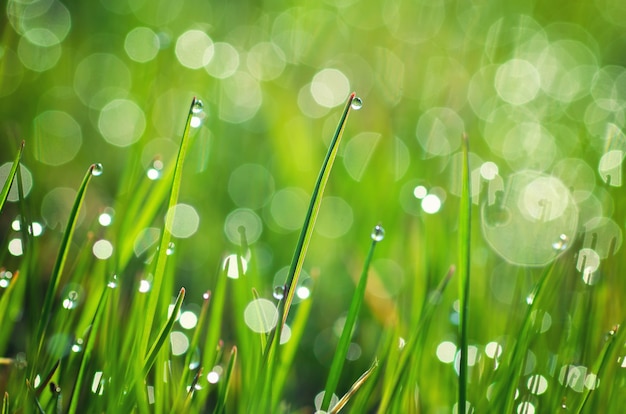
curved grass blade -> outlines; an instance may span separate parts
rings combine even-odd
[[[10,405],[9,396],[8,392],[5,391],[3,399],[2,410],[2,414],[9,414]]]
[[[53,302],[55,297],[61,275],[64,269],[70,249],[70,245],[76,228],[80,210],[83,204],[88,185],[91,180],[96,164],[92,164],[87,171],[79,188],[69,216],[68,223],[65,230],[50,279],[44,302],[37,332],[37,336],[38,346],[35,361],[39,361],[39,357],[44,343],[46,331],[51,319]],[[32,373],[36,372],[37,364],[33,364]]]
[[[25,144],[25,141],[22,141],[15,158],[4,185],[0,194],[0,211],[1,211],[7,199],[13,182],[15,178],[22,155]]]
[[[459,219],[459,314],[460,356],[458,386],[458,411],[465,412],[467,397],[468,365],[468,323],[469,317],[468,312],[469,308],[470,280],[470,254],[471,232],[471,212],[469,158],[469,144],[467,135],[463,134],[463,145],[462,191],[461,195]]]
[[[237,347],[233,346],[224,378],[221,384],[219,391],[218,403],[214,412],[218,414],[225,412],[226,404],[227,399],[233,372],[237,357]]]
[[[159,352],[166,341],[167,341],[169,333],[171,332],[176,321],[184,299],[185,293],[185,289],[182,287],[175,302],[172,313],[166,323],[162,328],[150,349],[144,362],[143,371],[143,376],[147,375],[155,361]]]
[[[156,256],[155,273],[154,271],[152,290],[153,294],[149,296],[146,312],[146,318],[142,338],[141,349],[147,350],[150,334],[154,320],[158,310],[160,301],[164,301],[170,293],[171,289],[166,286],[162,288],[167,260],[167,250],[172,237],[169,229],[173,228],[174,214],[166,214],[166,222],[160,238],[159,249]],[[191,103],[185,125],[179,150],[175,164],[167,210],[169,212],[177,204],[179,196],[182,179],[183,166],[189,146],[191,126],[192,119],[200,101],[194,97]]]
[[[103,313],[110,289],[106,287],[101,296],[91,323],[91,325],[82,355],[74,388],[70,394],[69,408],[68,412],[78,412],[78,394],[83,383],[87,366],[90,361],[90,358],[98,335]]]
[[[352,385],[350,389],[335,405],[329,412],[329,414],[335,414],[339,412],[348,402],[356,393],[361,387],[372,375],[378,366],[378,361],[376,358],[369,369],[361,375],[357,381]]]
[[[373,238],[370,248],[363,267],[359,282],[353,295],[341,336],[334,355],[328,378],[326,383],[324,396],[320,410],[328,411],[332,396],[335,391],[341,375],[350,344],[354,327],[364,299],[370,264],[372,260],[375,248],[378,242],[377,238]],[[377,230],[381,226],[376,226]]]
[[[624,324],[618,325],[611,330],[607,335],[606,341],[599,355],[594,364],[593,369],[599,381],[600,380],[604,371],[606,364],[610,357],[612,350],[617,342],[619,344],[624,344],[625,334],[626,330],[620,329]],[[584,409],[595,387],[585,387],[585,391],[578,407],[574,412],[578,414],[585,412]]]
[[[285,299],[282,312],[280,315],[283,326],[286,321],[293,299],[295,293],[295,289],[304,261],[315,223],[320,207],[323,195],[329,176],[336,157],[341,139],[352,104],[357,94],[353,92],[349,97],[345,106],[334,136],[331,142],[321,168],[315,185],[299,239],[295,249],[292,261],[286,281]]]

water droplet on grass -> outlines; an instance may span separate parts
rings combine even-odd
[[[274,287],[273,294],[274,298],[280,300],[284,298],[285,289],[284,286],[279,285]]]
[[[559,252],[567,249],[569,243],[569,239],[566,234],[561,234],[556,241],[552,243],[552,247],[554,250]]]
[[[172,242],[170,242],[166,250],[166,255],[170,256],[171,255],[175,252],[175,244]]]
[[[94,164],[93,163],[91,170],[91,174],[94,176],[98,176],[102,175],[103,171],[103,168],[102,164],[98,163]]]
[[[203,111],[204,107],[204,105],[202,101],[198,99],[194,98],[194,99],[191,110],[192,110],[192,113],[197,114],[201,113]]]
[[[117,278],[114,274],[107,284],[107,287],[113,289],[117,287]]]
[[[371,238],[376,242],[379,242],[383,240],[385,235],[385,231],[383,227],[380,225],[376,225],[373,230],[371,234]]]
[[[66,309],[70,310],[76,308],[78,304],[78,296],[79,296],[78,292],[74,291],[70,291],[67,296],[63,301],[62,306]]]
[[[74,344],[72,346],[72,351],[76,353],[81,352],[83,348],[83,339],[79,338],[78,338]]]
[[[357,97],[356,97],[352,100],[351,105],[352,109],[357,110],[361,109],[363,105],[363,102],[361,98]]]

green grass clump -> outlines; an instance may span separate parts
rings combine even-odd
[[[330,355],[314,401],[302,402],[296,394],[305,387],[299,363],[315,322],[312,298],[294,303],[313,231],[350,112],[362,104],[353,92],[344,106],[313,189],[284,285],[274,288],[254,265],[261,253],[247,239],[245,226],[240,229],[241,241],[237,252],[219,265],[206,292],[193,291],[180,282],[175,265],[181,260],[174,246],[175,215],[189,170],[188,157],[196,134],[192,126],[203,105],[194,97],[188,111],[176,159],[161,172],[161,180],[148,180],[134,163],[129,163],[122,179],[124,189],[115,200],[115,222],[105,229],[79,227],[91,190],[103,172],[103,165],[92,164],[81,179],[65,226],[54,243],[59,249],[47,273],[43,247],[34,233],[35,222],[22,186],[20,145],[0,197],[0,209],[5,205],[11,186],[17,184],[19,219],[17,234],[22,250],[10,278],[2,268],[4,284],[0,293],[0,320],[6,321],[0,333],[2,412],[264,412],[279,413],[316,411],[334,413],[341,411],[390,413],[447,411],[465,406],[469,412],[613,412],[626,403],[623,354],[626,335],[619,317],[610,327],[597,327],[591,315],[599,312],[592,287],[574,285],[571,253],[567,251],[546,267],[516,269],[518,280],[512,282],[518,301],[509,307],[505,327],[491,329],[493,304],[481,304],[480,289],[484,287],[472,266],[477,218],[472,206],[471,165],[468,137],[463,138],[460,200],[454,227],[457,236],[455,264],[416,254],[428,277],[411,281],[395,301],[375,302],[367,284],[378,276],[372,265],[377,244],[393,243],[404,230],[413,246],[442,237],[434,221],[416,230],[394,229],[383,242],[385,229],[374,226],[367,254],[355,254],[355,287],[351,301],[339,304],[346,316],[336,328],[335,339],[326,342]],[[372,333],[373,350],[364,357],[365,367],[350,366],[352,345]],[[97,260],[92,253],[96,238],[112,239],[115,250],[107,260]],[[198,304],[189,336],[183,333],[182,315],[191,299]],[[136,239],[149,226],[158,229],[151,245],[137,254]],[[561,309],[567,309],[567,320],[553,322],[557,327],[546,336],[544,326]],[[446,289],[453,277],[458,279],[458,296]],[[619,262],[606,264],[607,273],[619,268]],[[441,347],[451,345],[455,348],[442,357]],[[366,244],[358,240],[354,248],[365,252]],[[575,292],[562,298],[561,291]],[[317,302],[326,298],[312,295]]]

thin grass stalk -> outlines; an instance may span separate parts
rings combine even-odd
[[[8,392],[5,391],[3,399],[2,408],[2,414],[9,414],[10,410],[10,403],[9,396]]]
[[[378,367],[378,359],[375,359],[370,367],[367,371],[363,373],[351,387],[347,393],[339,400],[329,412],[329,414],[335,414],[339,413],[356,393],[371,377],[374,372]]]
[[[323,194],[335,160],[346,123],[353,101],[357,97],[353,91],[349,96],[341,116],[336,130],[327,152],[314,187],[309,205],[294,253],[285,285],[284,298],[279,304],[279,318],[277,326],[270,334],[265,348],[262,367],[265,371],[258,378],[255,395],[267,393],[262,391],[265,386],[258,381],[265,382],[273,370],[274,361],[278,352],[278,343],[292,303],[299,276],[304,262],[309,243],[313,233],[314,226],[321,204]],[[272,395],[271,384],[267,385],[271,388],[266,392]]]
[[[373,257],[376,245],[380,240],[376,237],[372,237],[372,241],[362,271],[358,284],[353,295],[349,309],[339,342],[336,349],[326,383],[324,397],[321,406],[322,411],[328,411],[332,396],[336,389],[341,375],[352,337],[353,332],[365,295],[370,265]],[[382,228],[376,225],[374,232],[380,232]]]
[[[52,316],[52,307],[61,275],[62,275],[69,252],[74,233],[77,225],[79,212],[83,204],[89,182],[90,182],[97,164],[92,164],[87,171],[78,190],[76,197],[69,216],[68,223],[65,230],[50,279],[48,288],[45,297],[36,337],[38,344],[35,361],[32,365],[32,369],[30,377],[33,378],[36,371],[39,367],[41,352],[45,341],[46,333],[48,327]]]
[[[79,393],[83,383],[87,367],[97,339],[98,337],[103,313],[106,308],[106,304],[109,294],[109,288],[105,287],[103,291],[93,318],[89,332],[84,345],[84,350],[81,357],[76,381],[72,392],[70,395],[70,402],[68,412],[78,412]]]
[[[284,308],[280,317],[283,326],[285,324],[293,299],[295,293],[295,289],[304,261],[315,223],[320,207],[324,191],[333,165],[336,157],[341,139],[352,104],[356,96],[353,91],[348,98],[336,130],[327,152],[314,187],[302,230],[299,237],[286,281]]]
[[[463,134],[463,147],[462,186],[459,217],[459,314],[460,355],[458,385],[458,412],[465,412],[467,397],[468,373],[468,334],[470,282],[470,255],[471,233],[471,211],[469,157],[469,144],[467,135]]]
[[[167,251],[171,238],[171,234],[170,230],[174,221],[174,215],[170,213],[172,208],[177,204],[179,196],[182,179],[183,166],[189,146],[189,139],[191,127],[191,122],[199,101],[194,97],[191,103],[185,125],[176,161],[174,171],[168,203],[165,225],[161,234],[159,249],[156,255],[156,259],[155,270],[153,278],[152,293],[148,300],[146,312],[146,319],[141,340],[141,349],[148,352],[148,346],[150,335],[157,312],[159,303],[169,295],[168,289],[162,289],[163,281],[165,273],[167,261]]]
[[[8,197],[12,184],[13,184],[22,155],[25,144],[25,141],[22,141],[16,155],[13,163],[0,194],[0,211],[1,211]]]
[[[226,372],[221,382],[219,390],[218,402],[215,410],[213,411],[217,414],[221,414],[225,412],[227,400],[235,365],[237,358],[237,347],[233,346],[226,371]]]

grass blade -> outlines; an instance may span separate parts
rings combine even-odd
[[[315,223],[320,207],[324,191],[333,165],[336,157],[341,139],[353,101],[356,97],[356,93],[352,92],[348,99],[334,135],[329,147],[321,168],[315,185],[299,239],[296,246],[286,282],[285,299],[281,315],[282,325],[286,322],[290,307],[292,303],[299,275],[302,268]]]
[[[325,392],[321,407],[322,411],[328,411],[332,395],[335,391],[339,380],[350,344],[354,327],[364,299],[370,265],[377,243],[382,239],[374,234],[384,234],[381,226],[377,225],[372,234],[372,241],[363,269],[359,282],[354,293],[338,345],[334,355],[331,367],[325,388]]]
[[[1,211],[8,197],[9,192],[16,175],[18,167],[19,166],[25,144],[24,140],[22,141],[15,158],[4,185],[0,194],[0,211]]]
[[[2,414],[9,414],[10,406],[9,396],[8,392],[5,392],[4,394],[2,408]]]
[[[70,213],[68,221],[61,243],[50,279],[43,306],[36,337],[38,342],[37,356],[34,360],[38,362],[32,365],[31,378],[32,378],[38,367],[45,337],[45,334],[52,315],[52,307],[61,275],[64,269],[70,249],[70,245],[77,225],[79,213],[83,204],[87,188],[90,181],[94,174],[94,169],[102,167],[92,164],[87,171],[78,190],[75,200]]]
[[[176,321],[184,299],[185,293],[185,289],[182,287],[175,302],[173,310],[165,325],[162,328],[150,349],[144,362],[143,369],[143,376],[147,375],[155,361],[159,352],[166,341],[167,341],[169,333],[171,332]]]
[[[335,414],[339,412],[348,402],[356,393],[361,387],[372,375],[378,366],[378,361],[376,358],[373,363],[367,371],[361,375],[357,381],[352,385],[350,389],[335,405],[329,412],[329,414]]]
[[[470,254],[471,232],[471,213],[469,155],[469,145],[467,136],[463,135],[463,148],[462,187],[460,206],[459,219],[459,314],[460,356],[458,386],[458,412],[465,412],[467,397],[468,365],[468,333],[470,281]]]
[[[166,222],[160,238],[159,249],[156,256],[155,270],[153,280],[152,292],[147,303],[146,318],[142,338],[142,345],[140,349],[147,349],[150,336],[155,317],[159,308],[159,303],[167,298],[170,294],[171,288],[168,286],[163,286],[167,260],[167,251],[171,238],[170,230],[173,224],[174,218],[173,214],[166,214]],[[199,105],[200,101],[194,97],[192,100],[185,125],[179,150],[174,168],[167,209],[168,213],[177,204],[179,196],[182,180],[183,165],[189,147],[191,124],[194,115]]]
[[[218,414],[225,412],[226,404],[228,393],[231,383],[232,376],[237,357],[237,347],[233,346],[224,378],[221,384],[219,391],[218,403],[214,412]]]

